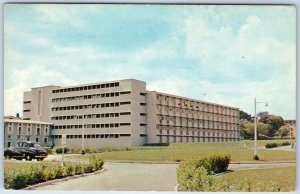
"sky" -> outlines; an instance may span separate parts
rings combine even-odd
[[[279,115],[286,119],[296,119],[296,8],[292,6],[203,5],[127,5],[91,4],[87,5],[79,4],[5,4],[4,9],[4,115],[14,115],[22,112],[23,102],[23,92],[35,87],[48,85],[69,86],[73,85],[132,78],[147,82],[147,89],[237,107],[254,116],[254,96],[260,102],[268,102],[268,108],[263,104],[257,103],[257,112],[267,111],[271,114]]]

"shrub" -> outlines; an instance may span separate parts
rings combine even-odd
[[[46,150],[48,154],[52,154],[53,152],[53,148],[51,147],[44,147],[45,151]]]
[[[57,166],[48,166],[40,164],[30,165],[22,168],[15,171],[4,172],[4,185],[6,189],[21,189],[29,185],[31,185],[45,181],[49,180],[62,178],[68,176],[76,175],[84,173],[90,173],[97,170],[102,169],[104,162],[100,157],[94,156],[90,158],[89,163],[85,164],[78,163],[74,164],[68,162],[65,167]]]
[[[62,154],[62,150],[63,148],[61,147],[57,147],[56,149],[55,147],[55,152],[58,154]],[[64,152],[65,153],[69,153],[69,150],[71,150],[67,147],[64,148]]]
[[[28,180],[27,182],[29,185],[39,183],[45,180],[44,172],[45,166],[38,165],[36,166],[31,166],[28,176]]]
[[[267,148],[271,148],[278,147],[278,144],[276,143],[268,143],[270,144],[266,144],[265,147]]]
[[[287,146],[292,144],[289,142],[284,142],[280,144],[283,146]]]
[[[51,180],[55,178],[54,172],[52,168],[46,168],[44,172],[44,178],[47,182],[47,180]]]
[[[73,175],[74,169],[73,165],[67,165],[64,170],[65,170],[65,175],[68,176],[72,176]]]
[[[96,171],[102,169],[103,165],[104,165],[104,161],[99,157],[95,156],[92,156],[89,161],[89,162],[93,167],[94,171]]]
[[[57,167],[53,169],[54,178],[59,179],[59,178],[63,178],[63,171],[62,167],[58,166]]]
[[[90,173],[94,171],[93,169],[93,165],[91,164],[85,164],[84,163],[83,168],[84,173]]]
[[[193,159],[187,161],[181,162],[177,170],[177,180],[180,186],[180,190],[187,191],[208,191],[210,187],[211,187],[213,183],[212,174],[226,171],[230,162],[230,155],[226,154],[214,154],[206,157]]]
[[[20,189],[26,187],[27,185],[28,176],[24,173],[17,173],[9,182],[9,188],[16,189]]]
[[[74,168],[76,176],[77,175],[84,173],[82,171],[82,165],[80,164],[76,164]]]

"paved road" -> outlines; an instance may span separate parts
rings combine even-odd
[[[118,191],[174,191],[177,184],[176,175],[176,169],[179,164],[159,164],[139,163],[105,162],[104,168],[108,170],[101,173],[91,175],[87,176],[54,183],[50,185],[48,184],[33,188],[36,190],[73,190],[96,191],[111,191],[109,190]],[[228,170],[237,170],[250,169],[265,168],[289,166],[295,166],[296,162],[274,162],[269,163],[265,162],[266,163],[258,163],[230,164]]]
[[[174,191],[177,183],[176,176],[176,170],[177,164],[156,164],[134,163],[118,163],[106,162],[104,166],[107,170],[101,173],[83,177],[55,183],[53,185],[49,185],[41,186],[34,189],[37,190],[73,190],[96,191],[107,191],[111,190],[116,191]]]

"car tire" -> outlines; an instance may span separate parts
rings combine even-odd
[[[28,155],[26,157],[25,155],[25,159],[28,161],[31,161],[33,159],[32,156]]]

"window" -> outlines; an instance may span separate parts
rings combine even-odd
[[[141,96],[146,96],[146,93],[140,93]]]
[[[121,95],[128,94],[132,93],[130,92],[132,91],[123,91],[125,92],[120,92]]]
[[[128,112],[121,112],[120,115],[130,115],[132,113]]]
[[[120,123],[120,126],[130,126],[130,123]]]
[[[36,135],[40,135],[40,128],[37,128]]]
[[[147,104],[145,103],[140,103],[141,106],[145,106]]]
[[[130,101],[125,101],[127,102],[120,102],[120,105],[132,104],[131,103]]]
[[[27,110],[23,110],[23,112],[30,112],[30,110],[28,108]]]
[[[36,138],[35,141],[38,142],[39,142],[39,138]]]
[[[129,134],[120,134],[120,137],[128,137],[132,135]]]

